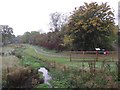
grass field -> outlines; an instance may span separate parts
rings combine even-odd
[[[40,48],[42,47],[32,46],[28,45],[27,47],[30,49],[26,49],[26,52],[29,53],[29,54],[39,58],[48,62],[53,62],[58,63],[55,69],[51,70],[52,75],[53,79],[51,82],[54,87],[58,88],[73,87],[73,88],[80,87],[84,88],[87,87],[97,87],[108,88],[112,87],[113,88],[117,87],[117,81],[116,83],[117,77],[117,63],[115,62],[107,62],[109,61],[113,61],[113,60],[117,61],[117,55],[115,54],[110,55],[106,57],[105,57],[102,55],[99,56],[100,59],[99,60],[105,59],[105,63],[104,60],[99,62],[95,62],[95,64],[90,62],[73,62],[75,61],[70,62],[70,57],[68,53],[57,53],[54,51],[47,50],[45,49]],[[68,67],[71,67],[71,69],[69,69],[65,70],[64,65]],[[114,55],[114,59],[111,59],[112,55]],[[108,80],[109,77],[110,82],[105,80]],[[70,83],[68,82],[72,82],[72,86]],[[75,58],[72,59],[76,59],[76,56]],[[80,60],[79,57],[78,60]],[[88,59],[87,59],[88,61],[90,60]],[[62,71],[59,70],[63,69],[62,70]],[[95,71],[92,70],[96,69],[95,70]],[[94,67],[95,65],[95,69]]]
[[[55,51],[52,51],[52,52],[49,50],[41,51],[41,48],[40,48],[36,46],[25,45],[27,46],[25,47],[29,47],[25,50],[26,53],[30,53],[29,54],[44,60],[46,60],[50,62],[54,62],[69,66],[74,67],[81,67],[83,64],[84,63],[85,67],[88,68],[89,67],[88,62],[74,62],[75,61],[71,62],[70,61],[70,55],[69,54],[65,52],[65,55],[63,52],[61,56],[61,53],[55,53]],[[108,62],[108,64],[110,64],[113,69],[116,69],[116,62]],[[100,67],[101,66],[103,62],[96,62],[96,67]],[[104,59],[108,59],[112,57],[107,58],[109,57],[106,58]],[[56,56],[60,55],[59,56],[59,57]],[[116,58],[117,60],[117,55]],[[43,48],[42,50],[44,50]],[[102,58],[104,58],[103,56]]]
[[[21,47],[16,48],[16,54],[22,57],[23,58],[18,59],[17,57],[11,55],[5,56],[4,56],[2,60],[3,62],[3,69],[7,67],[7,66],[12,67],[19,67],[23,66],[27,67],[31,67],[35,69],[37,69],[41,67],[45,67],[49,69],[52,77],[52,80],[49,82],[51,83],[53,87],[58,88],[79,87],[117,87],[117,85],[115,81],[117,80],[117,67],[116,62],[97,62],[93,63],[89,62],[76,62],[74,61],[70,62],[70,57],[68,52],[58,52],[45,49],[41,47],[30,45],[29,45],[26,44]],[[113,77],[112,80],[113,86],[106,85],[104,85],[109,83],[111,82],[106,82],[106,80],[109,76],[111,79],[111,75]],[[12,46],[6,46],[8,47],[4,48],[4,51],[8,51],[14,49],[14,47]],[[93,69],[95,69],[96,70],[94,72]],[[102,55],[101,57],[103,58]],[[103,76],[105,77],[100,77]],[[93,84],[88,84],[91,83]],[[45,86],[47,85],[42,85]],[[106,59],[108,59],[107,57]],[[96,86],[95,84],[96,82]],[[95,65],[95,68],[94,67]],[[71,82],[73,83],[70,83]]]

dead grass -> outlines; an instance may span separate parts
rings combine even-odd
[[[12,70],[11,68],[15,68],[13,69],[16,70],[16,68],[21,67],[20,64],[20,62],[18,58],[12,55],[8,55],[2,56],[0,54],[0,78],[1,80],[0,81],[3,81],[4,82],[6,78],[7,70],[7,68],[10,68]],[[6,53],[13,50],[14,48],[15,50],[15,47],[10,45],[4,47],[0,47],[0,52],[2,52]],[[11,72],[11,71],[10,70],[10,72]]]
[[[16,57],[12,55],[8,55],[6,56],[0,56],[0,65],[2,65],[2,70],[6,68],[7,67],[15,67],[15,66],[19,67],[20,65],[19,66],[20,62],[19,64],[19,59]],[[0,52],[4,52],[7,53],[5,52],[11,51],[16,48],[15,47],[14,45],[7,45],[9,46],[1,47],[0,48]],[[3,51],[1,51],[1,50],[2,50]]]
[[[39,76],[38,71],[36,70],[31,69],[33,68],[27,67],[28,68],[20,67],[19,68],[17,67],[18,68],[13,67],[15,68],[9,67],[6,69],[6,72],[4,76],[4,80],[7,82],[4,84],[4,88],[32,88],[38,84],[39,84],[41,80],[43,80],[42,84],[44,82],[43,78]]]
[[[13,56],[9,56],[5,57],[2,57],[2,69],[5,69],[7,67],[19,67],[20,65],[19,59],[17,57]]]
[[[38,78],[39,76],[37,72],[31,68],[24,68],[22,65],[21,67],[20,60],[17,56],[6,54],[8,55],[0,55],[0,67],[1,65],[0,69],[2,73],[2,80],[0,80],[1,81],[2,81],[3,88],[10,87],[18,88],[19,87],[25,87],[29,88],[33,87],[39,83],[40,83],[41,79],[44,82],[43,78]],[[7,46],[6,46],[2,48],[0,48],[1,49],[0,52],[2,52],[6,53],[11,51],[19,47],[22,48],[22,46],[20,45],[9,45]]]

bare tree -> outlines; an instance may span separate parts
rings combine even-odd
[[[50,24],[50,28],[51,26],[50,30],[55,31],[55,32],[60,31],[62,26],[66,23],[67,19],[67,18],[68,17],[63,14],[56,12],[52,13],[50,15],[50,21],[51,19]]]

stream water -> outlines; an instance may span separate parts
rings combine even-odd
[[[48,85],[49,85],[50,89],[52,87],[50,83],[49,82],[50,79],[51,81],[52,77],[48,74],[48,70],[46,68],[42,67],[39,69],[38,68],[38,72],[42,72],[44,77],[44,83]]]

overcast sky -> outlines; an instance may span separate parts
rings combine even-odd
[[[29,31],[35,31],[42,30],[42,32],[48,32],[49,30],[49,26],[48,28],[49,22],[49,15],[54,12],[68,13],[73,11],[75,7],[79,7],[79,6],[83,5],[84,2],[89,2],[87,3],[94,2],[94,1],[100,3],[104,2],[108,2],[108,6],[109,4],[113,10],[114,8],[115,12],[115,20],[117,24],[117,20],[118,2],[120,0],[0,0],[0,25],[7,25],[11,26],[14,30],[14,34],[17,35],[22,35],[24,32]]]

